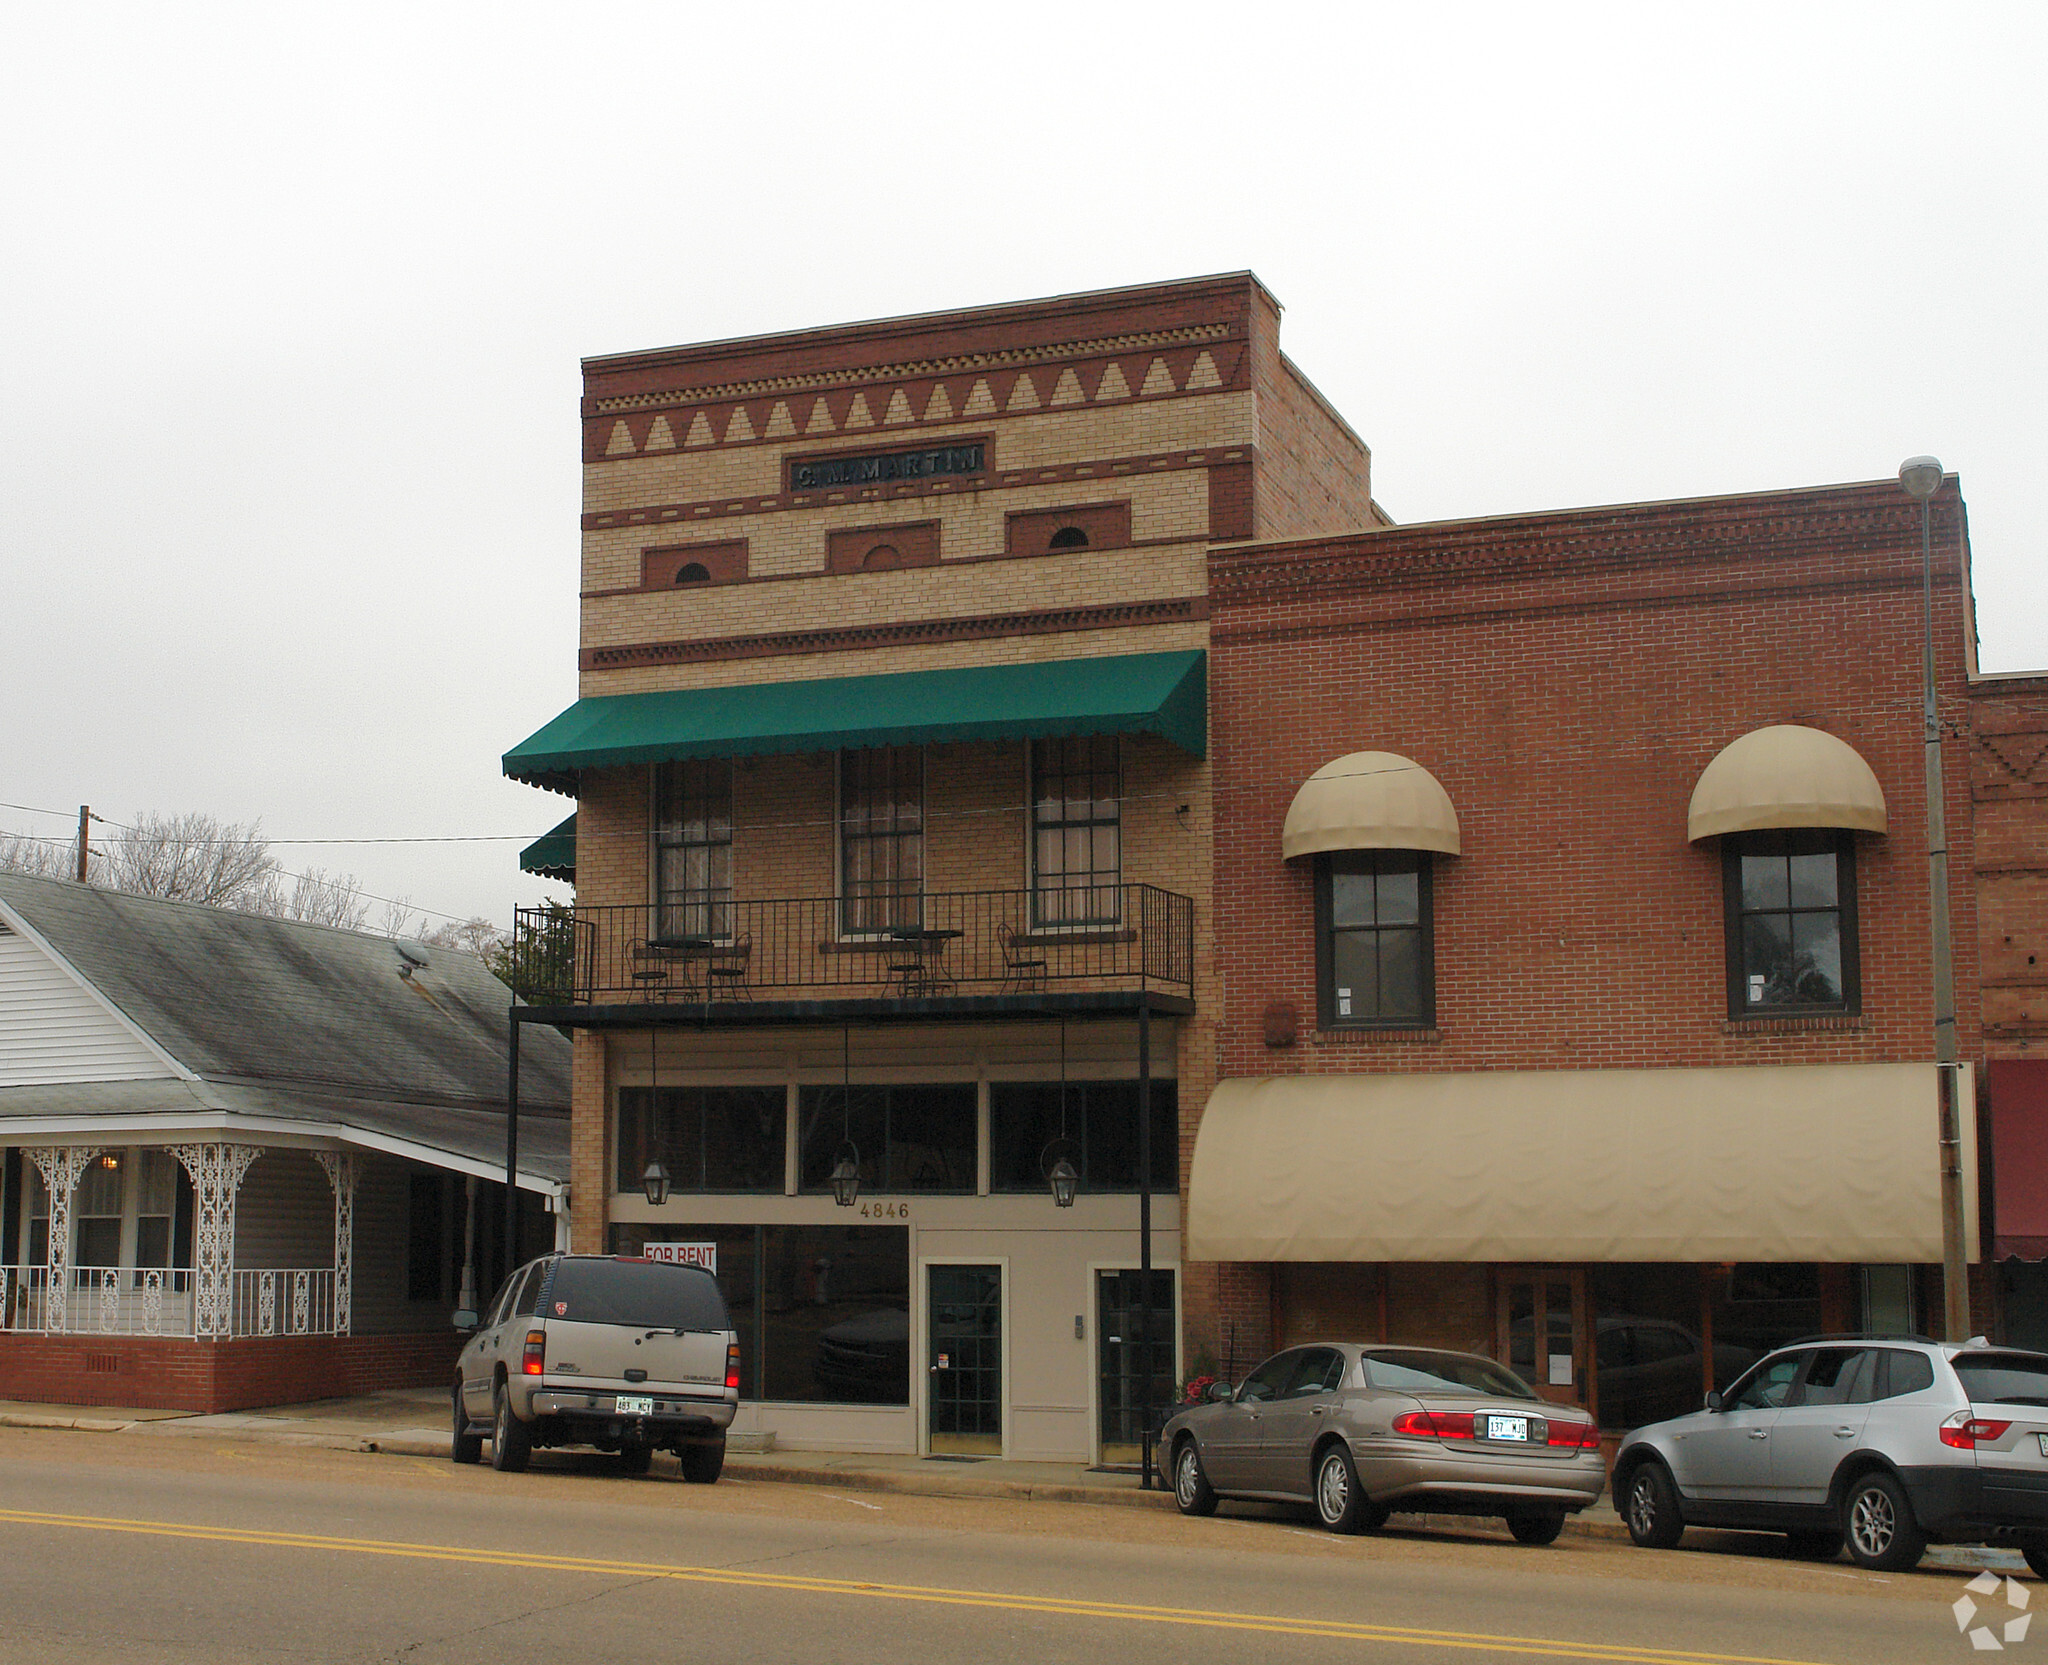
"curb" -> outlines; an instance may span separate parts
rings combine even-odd
[[[763,1482],[921,1496],[1100,1505],[1165,1511],[1174,1508],[1172,1493],[1124,1487],[1092,1486],[868,1469],[836,1469],[778,1461],[746,1452],[728,1456],[727,1474]],[[446,1460],[450,1454],[445,1440],[192,1425],[191,1419],[130,1420],[23,1413],[0,1413],[0,1427],[235,1440],[350,1452]],[[1609,1541],[1626,1541],[1628,1532],[1622,1522],[1569,1518],[1564,1525],[1566,1535]],[[1468,1530],[1476,1517],[1454,1516],[1403,1516],[1407,1531]]]

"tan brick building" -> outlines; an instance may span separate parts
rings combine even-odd
[[[585,365],[581,701],[506,758],[506,772],[574,795],[576,820],[532,865],[575,873],[575,922],[521,919],[522,949],[549,968],[528,997],[575,1028],[574,1194],[576,1246],[603,1252],[665,1241],[711,1246],[746,1343],[741,1429],[818,1446],[1112,1459],[1134,1455],[1143,1310],[1156,1398],[1176,1374],[1182,1310],[1210,1332],[1216,1289],[1180,1277],[1178,1107],[1199,1108],[1212,1075],[1218,991],[1210,908],[1211,789],[1206,740],[1207,553],[1219,542],[1374,525],[1368,451],[1278,351],[1278,306],[1248,273],[1233,276],[593,360]],[[1140,1101],[1150,1099],[1152,1295],[1138,1278]],[[1049,1180],[1065,1161],[1080,1194],[1058,1207]],[[858,1173],[857,1198],[835,1202],[833,1173]]]

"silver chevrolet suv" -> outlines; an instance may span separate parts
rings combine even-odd
[[[476,1464],[488,1436],[495,1469],[524,1470],[534,1448],[582,1444],[616,1454],[624,1472],[644,1475],[659,1447],[676,1452],[685,1480],[713,1483],[723,1468],[726,1434],[738,1404],[739,1349],[725,1301],[716,1280],[702,1268],[630,1258],[553,1254],[523,1266],[510,1277],[486,1313],[457,1312],[456,1328],[475,1330],[459,1356],[452,1392],[453,1461]]]
[[[1857,1564],[1882,1571],[1913,1568],[1929,1543],[2012,1543],[2038,1576],[2048,1577],[2048,1355],[1991,1346],[1980,1337],[1959,1346],[1913,1338],[1829,1336],[1767,1354],[1722,1394],[1709,1393],[1704,1411],[1637,1429],[1619,1447],[1613,1470],[1614,1496],[1637,1546],[1670,1549],[1688,1525],[1786,1533],[1795,1555],[1828,1560],[1846,1544]]]

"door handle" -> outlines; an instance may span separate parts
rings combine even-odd
[[[1311,1414],[1315,1416],[1321,1416],[1325,1414],[1327,1407],[1318,1405],[1311,1408]]]
[[[1750,1430],[1747,1436],[1753,1440],[1763,1440],[1768,1438],[1768,1430]]]
[[[1853,1427],[1843,1426],[1834,1430],[1835,1436],[1839,1438],[1854,1438],[1856,1431]]]

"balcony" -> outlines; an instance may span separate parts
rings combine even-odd
[[[518,909],[503,975],[521,1000],[589,1027],[665,1018],[723,1024],[876,1016],[1052,1010],[1133,1010],[1142,1001],[1163,1013],[1193,1010],[1193,899],[1143,884],[1116,884],[1069,891],[1022,890],[746,901],[707,899],[676,904]]]

